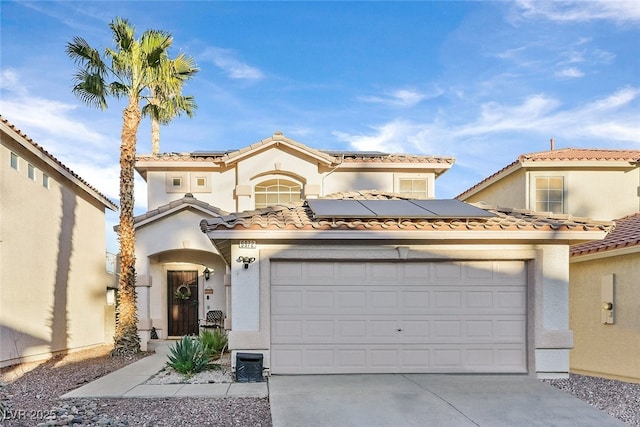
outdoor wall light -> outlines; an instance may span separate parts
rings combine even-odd
[[[240,256],[236,261],[236,262],[244,264],[244,269],[248,269],[250,263],[254,262],[255,261],[255,257],[246,257]]]
[[[207,282],[210,278],[211,274],[212,271],[207,268],[209,267],[205,267],[204,271],[203,272],[204,278]]]

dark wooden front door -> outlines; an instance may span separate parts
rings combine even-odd
[[[197,271],[168,271],[167,275],[168,291],[168,336],[180,336],[194,334],[198,334],[198,275]]]

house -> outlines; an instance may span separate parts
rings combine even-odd
[[[611,220],[640,211],[640,150],[611,150],[567,148],[521,155],[514,162],[455,197],[464,202],[480,202],[544,212],[567,214],[604,220]]]
[[[602,239],[612,225],[563,215],[550,216],[529,211],[468,204],[456,200],[418,199],[377,192],[355,192],[315,199],[293,206],[274,206],[201,220],[201,228],[224,259],[228,269],[231,327],[229,341],[232,352],[260,353],[270,374],[403,373],[528,373],[542,378],[566,376],[569,368],[569,351],[573,344],[568,315],[569,243]]]
[[[239,150],[149,155],[139,155],[136,160],[136,171],[146,180],[149,212],[134,218],[136,237],[136,262],[139,328],[143,350],[153,331],[160,339],[198,333],[198,324],[204,320],[209,312],[221,312],[227,329],[234,327],[231,318],[231,286],[227,263],[198,227],[201,219],[224,217],[230,212],[249,211],[283,203],[287,204],[318,197],[331,193],[373,188],[424,199],[435,197],[435,179],[451,167],[455,159],[448,157],[386,154],[378,152],[351,152],[316,150],[285,136],[277,131],[272,136]]]
[[[607,150],[568,148],[522,155],[514,162],[459,195],[457,199],[467,202],[485,202],[499,205],[615,221],[617,227],[604,241],[579,244],[571,247],[570,260],[570,326],[574,334],[574,347],[571,353],[571,368],[573,372],[638,381],[640,365],[637,358],[640,339],[640,325],[637,314],[640,310],[639,287],[637,283],[637,260],[634,256],[635,244],[640,237],[640,228],[635,226],[640,210],[640,150]],[[603,318],[609,315],[614,319],[613,323],[604,322]],[[605,303],[613,303],[612,310],[603,309]]]
[[[610,232],[604,240],[578,244],[571,247],[570,270],[571,279],[570,306],[570,323],[574,330],[575,348],[571,354],[571,370],[576,373],[599,376],[635,382],[640,382],[640,312],[640,213],[635,213],[616,220],[614,230]]]
[[[446,372],[515,372],[550,376],[567,375],[572,342],[568,311],[569,244],[602,239],[612,224],[560,215],[554,216],[435,198],[435,179],[451,167],[455,159],[444,157],[316,150],[278,133],[240,150],[139,155],[135,168],[147,182],[149,211],[135,218],[138,309],[143,347],[154,332],[160,339],[195,333],[208,312],[222,312],[234,357],[241,352],[262,354],[264,366],[270,373]]]
[[[114,281],[107,273],[105,263],[105,209],[116,210],[115,204],[29,138],[6,119],[0,116],[0,366],[7,366],[24,361],[46,358],[56,353],[76,350],[108,342],[112,336],[113,321],[109,322],[109,316],[114,317],[113,292],[109,293],[107,289]]]

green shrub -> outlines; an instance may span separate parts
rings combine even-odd
[[[227,335],[225,331],[218,329],[211,331],[207,330],[203,330],[200,334],[199,339],[203,346],[210,352],[212,356],[217,356],[226,348],[228,341]]]
[[[202,343],[200,339],[193,339],[192,337],[184,336],[171,347],[168,357],[169,361],[167,365],[174,369],[175,371],[190,377],[196,373],[203,371],[207,366],[211,360],[212,354],[210,350]]]

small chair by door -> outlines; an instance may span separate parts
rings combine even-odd
[[[212,328],[219,329],[223,328],[224,323],[223,312],[220,310],[209,310],[206,315],[206,319],[200,321],[200,327],[208,329]]]

